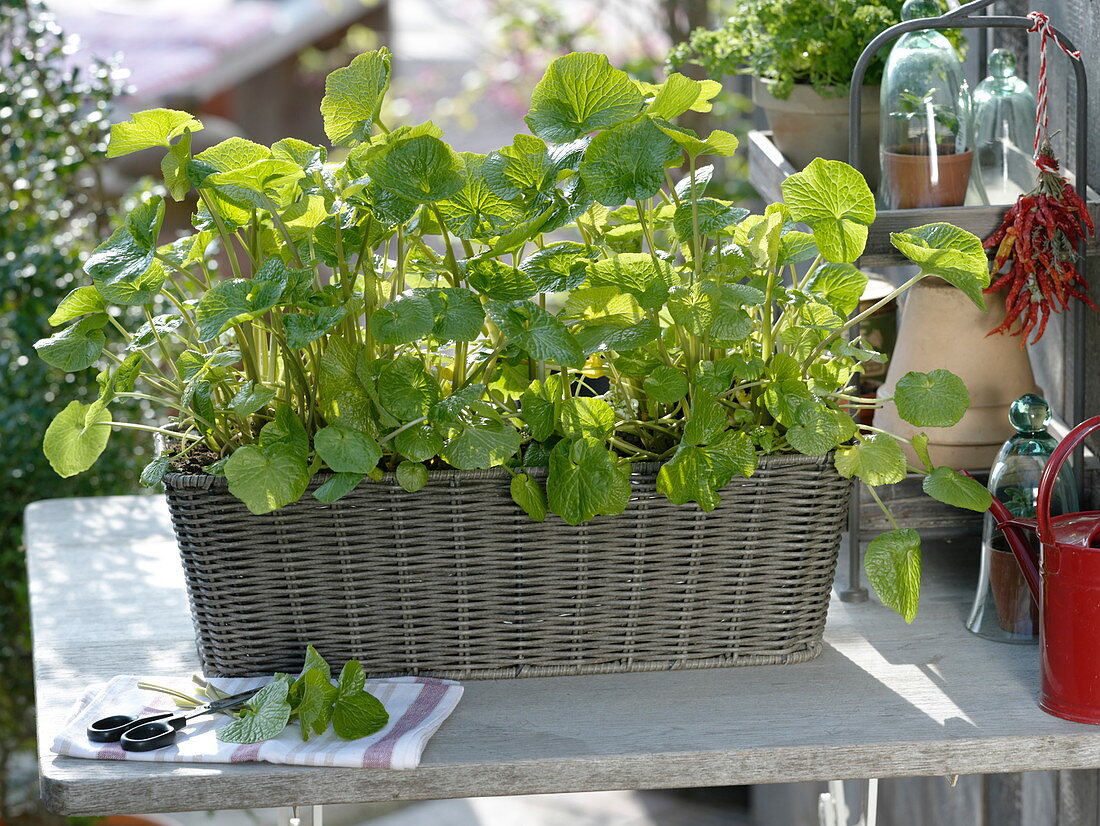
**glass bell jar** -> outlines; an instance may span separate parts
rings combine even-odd
[[[1031,190],[1035,182],[1035,170],[1032,158],[1032,149],[1036,115],[1036,99],[1027,83],[1016,75],[1016,57],[1010,50],[996,49],[990,55],[988,61],[990,75],[978,84],[973,93],[973,112],[976,161],[975,168],[977,189],[985,204],[1011,204],[1022,194]]]
[[[1038,610],[1013,554],[1002,534],[995,526],[992,515],[986,511],[983,525],[981,566],[975,599],[967,625],[969,630],[983,637],[1003,642],[1030,643],[1038,640]],[[1047,402],[1036,394],[1025,394],[1010,405],[1009,420],[1016,432],[1003,446],[990,472],[988,488],[1008,509],[1014,517],[1035,518],[1039,483],[1043,470],[1058,442],[1047,430],[1051,415]],[[1051,500],[1052,515],[1078,511],[1077,489],[1072,471],[1067,464],[1059,474]],[[1034,551],[1039,553],[1039,541],[1033,533],[1027,533]]]
[[[927,29],[907,33],[898,38],[887,59],[881,90],[881,168],[880,201],[885,209],[927,208],[962,205],[966,197],[973,159],[971,111],[971,97],[958,53],[941,31]],[[902,20],[937,17],[942,12],[935,0],[906,0],[902,9]]]

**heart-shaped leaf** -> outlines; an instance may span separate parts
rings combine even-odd
[[[118,157],[156,146],[168,147],[171,141],[189,131],[194,132],[203,129],[203,124],[187,112],[161,108],[155,108],[134,113],[128,121],[112,124],[107,152],[107,158]]]
[[[585,154],[580,166],[581,179],[591,196],[599,203],[609,207],[619,206],[629,200],[641,201],[656,194],[664,184],[664,171],[667,164],[679,155],[676,144],[646,118],[619,124],[596,135]]]
[[[920,267],[923,273],[939,276],[964,292],[979,309],[984,309],[983,290],[989,286],[990,278],[987,254],[980,239],[970,232],[946,223],[933,223],[890,235],[891,243],[901,252]]]
[[[909,372],[899,379],[895,388],[894,399],[898,414],[903,420],[918,427],[951,427],[959,422],[969,406],[970,398],[964,382],[948,370],[937,369],[927,373]]]
[[[314,437],[314,446],[318,454],[328,467],[335,472],[342,473],[368,474],[376,468],[381,455],[381,449],[375,440],[363,432],[340,426],[330,425],[317,431]]]
[[[921,556],[920,535],[913,529],[900,529],[881,534],[869,543],[864,562],[865,569],[869,580],[884,605],[895,610],[910,624],[918,613],[921,578]]]
[[[398,484],[407,492],[414,493],[422,489],[427,483],[429,479],[429,472],[425,465],[419,462],[403,461],[396,468],[395,474]]]
[[[278,442],[267,446],[249,445],[237,449],[229,458],[224,467],[230,492],[244,503],[253,514],[264,514],[296,501],[303,495],[309,482],[310,476],[305,457],[290,444],[283,442]]]
[[[105,448],[109,439],[111,430],[107,423],[111,421],[111,415],[104,404],[96,402],[86,406],[78,401],[71,401],[53,420],[47,429],[43,441],[43,450],[51,466],[60,477],[68,478],[84,471],[93,465]]]
[[[868,485],[875,486],[893,484],[905,478],[907,467],[905,455],[895,438],[886,434],[875,433],[861,438],[855,445],[838,448],[833,459],[837,470],[844,478],[858,477]]]
[[[567,143],[598,129],[610,127],[634,116],[643,109],[644,97],[635,84],[625,72],[612,67],[606,55],[586,53],[573,53],[554,60],[532,92],[531,108],[525,120],[532,132],[549,143]]]
[[[953,506],[980,512],[986,511],[990,506],[992,498],[988,490],[974,479],[947,467],[938,467],[925,477],[922,486],[925,493],[937,500]]]
[[[372,126],[377,116],[390,81],[390,52],[384,48],[357,56],[349,66],[335,70],[326,77],[325,94],[322,100],[321,109],[326,135],[333,144],[339,146],[352,146],[370,139]]]
[[[868,229],[875,219],[874,197],[861,174],[844,162],[816,158],[803,170],[788,177],[782,184],[783,199],[790,211],[791,220],[808,224],[812,231],[817,246],[825,260],[836,263],[847,263],[855,260],[862,254],[866,244]]]
[[[260,690],[252,697],[241,711],[237,720],[216,730],[216,736],[219,741],[234,743],[254,743],[270,739],[279,735],[287,726],[291,712],[291,707],[287,699],[290,686],[286,680],[277,679]]]

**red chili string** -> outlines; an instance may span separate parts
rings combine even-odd
[[[1067,48],[1059,39],[1051,27],[1049,16],[1041,12],[1033,11],[1026,16],[1034,23],[1027,31],[1040,33],[1040,60],[1038,78],[1036,128],[1033,146],[1033,153],[1036,157],[1036,166],[1043,172],[1057,172],[1057,168],[1048,170],[1038,156],[1039,147],[1047,135],[1049,126],[1047,80],[1047,41],[1052,40],[1070,58],[1080,60],[1082,53]]]

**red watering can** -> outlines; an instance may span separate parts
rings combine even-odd
[[[1040,611],[1041,689],[1039,707],[1053,715],[1077,722],[1100,724],[1100,511],[1072,513],[1051,518],[1051,498],[1059,472],[1066,459],[1088,434],[1100,427],[1100,416],[1095,416],[1072,429],[1054,451],[1042,474],[1037,496],[1036,519],[1015,518],[1001,502],[994,498],[990,509],[1011,548]],[[1024,531],[1036,532],[1041,542],[1041,554],[1038,560]]]

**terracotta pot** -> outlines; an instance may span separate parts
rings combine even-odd
[[[952,153],[942,152],[936,155],[917,154],[907,147],[899,151],[882,150],[882,181],[886,203],[895,209],[928,208],[963,205],[970,177],[973,158],[973,152]]]
[[[103,819],[97,826],[181,826],[180,822],[163,815],[112,815]]]
[[[884,384],[877,393],[882,399],[893,395],[898,379],[911,371],[927,372],[941,367],[959,376],[968,388],[971,404],[959,423],[949,428],[918,428],[900,419],[893,404],[875,411],[874,425],[906,438],[922,431],[929,435],[932,462],[961,469],[988,470],[1004,441],[1014,433],[1007,416],[1008,405],[1027,392],[1038,393],[1026,350],[1020,347],[1019,338],[1002,334],[986,336],[1005,317],[1003,292],[985,296],[987,310],[983,313],[960,291],[938,278],[926,278],[908,292],[902,312],[898,335]],[[911,462],[917,463],[917,456],[903,443]]]
[[[796,84],[788,98],[782,101],[771,94],[771,82],[753,77],[752,102],[763,110],[777,148],[796,169],[802,169],[816,157],[848,162],[849,114],[849,95],[833,98],[823,97],[808,84]],[[877,186],[879,166],[878,152],[879,134],[879,86],[864,86],[861,101],[861,170],[873,189]]]
[[[1036,635],[1038,626],[1038,610],[1013,553],[1001,537],[997,537],[990,549],[990,581],[996,609],[998,624],[1002,630],[1021,635]]]

